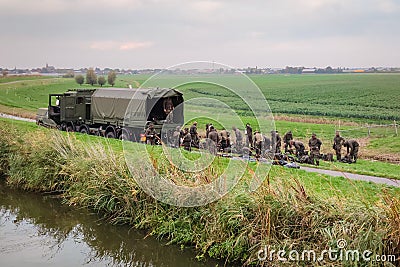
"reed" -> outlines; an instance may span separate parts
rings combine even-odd
[[[281,266],[280,262],[258,261],[257,252],[265,246],[286,250],[324,249],[337,246],[336,241],[340,239],[346,239],[349,249],[370,250],[377,254],[388,254],[400,256],[400,202],[399,191],[380,187],[372,187],[377,198],[370,198],[369,194],[355,186],[350,194],[339,192],[334,184],[329,184],[332,190],[318,190],[305,184],[303,175],[278,168],[273,170],[262,185],[254,192],[248,192],[247,183],[251,175],[246,174],[235,189],[220,200],[204,206],[189,208],[175,207],[157,201],[148,195],[139,188],[129,171],[122,153],[114,148],[108,141],[78,139],[76,135],[50,131],[31,131],[23,132],[9,127],[0,131],[0,164],[2,173],[7,175],[7,183],[12,186],[38,192],[57,192],[62,196],[66,204],[87,208],[96,211],[112,224],[128,224],[135,228],[146,229],[148,233],[182,246],[195,246],[198,251],[198,258],[202,259],[206,256],[223,259],[236,265],[248,265]],[[219,167],[227,163],[220,159],[215,162],[201,174],[186,173],[172,166],[170,162],[160,157],[159,148],[151,151],[152,164],[167,177],[176,183],[191,186],[209,182],[217,177],[221,172]],[[324,261],[320,264],[335,266],[353,266],[354,262],[334,262]],[[291,265],[306,266],[311,262],[295,262]],[[374,266],[367,262],[361,262],[358,266]],[[142,169],[141,175],[147,175],[146,170]]]

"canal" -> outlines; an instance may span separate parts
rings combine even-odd
[[[125,226],[116,226],[108,224],[100,219],[96,214],[92,214],[85,209],[63,205],[60,199],[55,196],[26,192],[9,188],[0,177],[0,266],[60,266],[157,266],[192,267],[224,265],[222,263],[208,259],[204,262],[197,262],[196,253],[191,249],[186,248],[182,250],[179,246],[168,245],[150,236],[146,237],[145,233]]]

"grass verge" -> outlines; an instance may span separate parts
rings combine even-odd
[[[247,172],[234,190],[220,200],[204,206],[191,208],[174,207],[157,201],[143,192],[129,173],[122,153],[120,141],[94,138],[88,136],[68,134],[35,127],[34,125],[21,122],[3,123],[0,129],[0,164],[2,174],[7,174],[7,183],[12,186],[39,192],[57,192],[61,193],[65,203],[89,208],[98,212],[109,222],[117,224],[129,224],[136,228],[145,229],[152,235],[169,240],[171,243],[196,247],[200,259],[205,255],[226,260],[235,264],[274,266],[281,266],[280,261],[258,261],[257,252],[265,246],[286,251],[293,249],[300,251],[307,249],[323,250],[330,247],[335,248],[338,239],[346,239],[349,249],[370,250],[377,254],[400,256],[400,206],[399,189],[374,184],[355,181],[275,167],[274,166],[263,184],[255,192],[250,192],[247,184],[249,175]],[[157,165],[165,172],[181,182],[192,182],[195,178],[184,172],[177,172],[170,168],[165,168],[165,163]],[[335,266],[353,266],[355,262],[333,262],[326,259],[320,264]],[[159,147],[150,150],[154,157],[156,163],[161,163]],[[306,266],[313,262],[293,262],[293,265]],[[374,266],[370,262],[360,262],[357,266]],[[248,171],[256,166],[253,162]],[[199,180],[206,178],[200,173]],[[211,171],[206,175],[214,175]]]

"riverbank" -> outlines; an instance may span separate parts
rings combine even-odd
[[[9,185],[31,191],[60,193],[66,204],[89,208],[101,214],[108,222],[116,224],[127,224],[139,229],[145,229],[149,234],[183,246],[193,246],[197,249],[199,260],[205,255],[233,262],[237,265],[257,265],[280,266],[280,261],[266,262],[257,260],[257,252],[266,246],[276,249],[301,251],[307,249],[322,250],[330,247],[337,248],[337,240],[346,239],[348,249],[369,250],[378,255],[393,255],[400,256],[400,204],[399,189],[381,185],[353,181],[281,168],[272,168],[264,183],[255,192],[249,192],[248,183],[251,171],[255,164],[251,165],[236,188],[220,200],[204,206],[191,208],[174,207],[157,201],[142,191],[131,176],[122,153],[122,146],[119,140],[96,139],[86,136],[56,132],[31,126],[21,126],[23,122],[15,122],[0,129],[0,172],[8,176],[7,181]],[[213,164],[206,176],[195,177],[188,173],[174,171],[174,182],[190,184],[204,183],[218,175],[218,167]],[[162,153],[162,148],[151,149],[155,160],[163,171],[171,171],[159,157]],[[340,262],[341,265],[353,266],[353,262]],[[328,259],[323,264],[333,264]],[[293,264],[304,265],[301,261]]]

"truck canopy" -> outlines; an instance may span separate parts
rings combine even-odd
[[[116,123],[121,124],[125,118],[130,122],[134,122],[136,121],[141,124],[145,123],[147,121],[165,120],[167,116],[164,112],[163,105],[166,98],[172,101],[174,107],[180,105],[183,101],[182,93],[174,89],[166,88],[140,88],[136,89],[120,88],[102,88],[95,91],[92,96],[91,113],[93,121]],[[183,108],[181,107],[174,111],[174,122],[179,123],[183,121]]]

